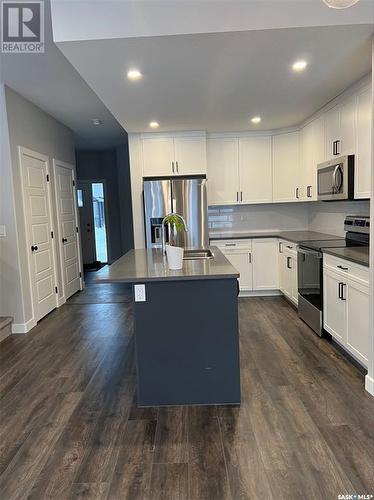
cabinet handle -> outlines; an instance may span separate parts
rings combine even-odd
[[[172,161],[172,173],[175,173],[174,168],[174,161]]]
[[[332,154],[334,157],[336,153],[335,152],[335,147],[336,141],[333,141],[332,146]]]
[[[337,265],[338,268],[342,270],[347,271],[349,270],[349,268],[341,266],[342,265]]]
[[[336,155],[339,155],[340,153],[340,145],[341,141],[339,140],[337,140],[336,143]]]
[[[179,168],[178,161],[176,161],[176,173],[179,173]]]
[[[68,241],[67,238],[63,237],[62,240],[63,243],[66,243]]]
[[[243,199],[243,194],[241,190],[240,194],[241,193],[240,200],[242,203]]]
[[[237,194],[237,202],[239,202],[239,192],[235,193]]]
[[[287,245],[285,246],[289,249],[293,249],[293,246]]]
[[[38,246],[34,245],[31,246],[31,251],[33,252],[38,250]]]
[[[280,241],[278,244],[279,248],[279,253],[283,253],[282,246],[283,245]]]
[[[342,283],[340,281],[338,284],[338,298],[340,299],[342,298],[341,287]]]
[[[299,189],[297,186],[296,191],[296,199],[299,199]]]
[[[291,258],[292,257],[287,257],[287,267],[288,269],[292,269],[291,264],[290,266]]]
[[[312,197],[311,190],[312,190],[312,186],[310,185],[308,186],[307,187],[307,197],[310,197],[308,198]]]
[[[235,247],[236,245],[236,243],[226,243],[225,246],[228,247]]]
[[[346,284],[344,283],[342,283],[342,295],[341,299],[344,301],[346,301],[346,297],[344,295],[344,287],[346,287]]]
[[[248,254],[249,262],[250,264],[252,261],[251,253]]]

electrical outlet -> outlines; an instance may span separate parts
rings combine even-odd
[[[134,286],[134,290],[135,302],[144,302],[146,301],[146,297],[145,284],[135,284]]]

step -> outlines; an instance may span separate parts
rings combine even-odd
[[[6,338],[11,335],[12,331],[11,330],[13,319],[12,317],[0,317],[0,342]]]

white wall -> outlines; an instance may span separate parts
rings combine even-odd
[[[308,228],[308,204],[294,203],[245,205],[232,206],[210,207],[208,212],[209,220],[209,229],[210,233],[230,231],[239,232],[259,232],[289,230],[302,230]]]
[[[308,226],[309,230],[332,234],[339,236],[345,236],[344,225],[344,220],[347,215],[369,215],[370,211],[370,202],[365,200],[366,201],[355,201],[321,202],[314,202],[309,204],[309,215]]]
[[[7,215],[10,233],[6,240],[4,247],[5,254],[1,277],[1,281],[5,283],[13,282],[9,291],[5,293],[6,297],[1,307],[4,315],[13,316],[15,325],[23,325],[32,319],[32,305],[30,293],[28,266],[28,251],[26,239],[21,191],[21,179],[18,155],[18,146],[20,145],[48,156],[52,171],[52,158],[74,164],[75,158],[73,135],[71,130],[9,88],[5,86],[5,99],[9,133],[10,157],[6,166],[8,187],[7,198],[11,199],[14,195],[14,207],[10,206],[10,211]],[[60,275],[58,285],[61,293],[62,288]],[[12,220],[15,214],[16,226],[12,226]],[[13,235],[13,231],[16,227],[17,233],[17,239]],[[9,180],[11,175],[13,182],[13,191]]]

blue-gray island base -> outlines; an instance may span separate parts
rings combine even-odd
[[[174,279],[167,270],[160,273],[152,268],[152,260],[160,267],[160,255],[139,250],[123,257],[105,270],[99,271],[96,282],[107,282],[132,281],[128,274],[138,278],[133,281],[133,304],[138,406],[191,405],[240,404],[240,374],[238,316],[238,291],[237,272],[218,250],[214,248],[215,258],[209,262],[198,263],[191,270],[193,275],[189,280],[188,273],[191,263],[185,263],[183,272],[177,272]],[[146,301],[142,302],[135,301],[135,284],[144,284]],[[132,267],[137,259],[142,262],[142,280]],[[146,254],[147,266],[143,265]]]

